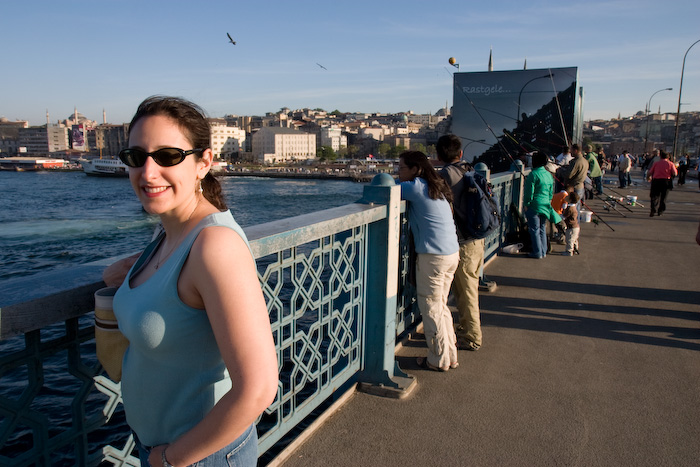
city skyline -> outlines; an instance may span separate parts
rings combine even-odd
[[[3,30],[7,44],[0,93],[0,117],[44,125],[48,109],[51,124],[64,119],[76,109],[87,118],[101,123],[103,108],[109,124],[128,122],[141,99],[153,94],[180,95],[201,105],[212,118],[227,114],[260,115],[284,108],[322,108],[328,111],[379,113],[433,113],[452,102],[452,73],[458,70],[447,62],[454,56],[461,72],[486,71],[491,48],[495,71],[528,68],[578,66],[580,82],[584,89],[584,120],[607,119],[643,112],[653,94],[650,111],[676,112],[683,54],[700,36],[693,23],[700,15],[700,4],[684,0],[667,4],[644,0],[576,2],[566,5],[544,0],[525,5],[512,1],[472,4],[452,1],[434,2],[427,8],[423,2],[356,2],[346,5],[308,1],[259,4],[217,1],[192,3],[123,1],[91,3],[13,2],[0,6],[4,18],[10,19]],[[687,54],[683,85],[682,112],[700,110],[700,43]],[[655,92],[670,87],[673,91]]]

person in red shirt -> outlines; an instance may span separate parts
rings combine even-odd
[[[650,217],[653,217],[655,214],[662,215],[666,208],[665,202],[668,191],[672,189],[673,177],[677,176],[678,172],[674,164],[668,160],[668,156],[664,151],[660,151],[660,159],[654,163],[647,173],[647,180],[651,182],[650,196],[651,200],[651,208]]]

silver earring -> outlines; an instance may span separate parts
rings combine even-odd
[[[201,195],[203,192],[202,182],[201,179],[198,179],[198,191]]]

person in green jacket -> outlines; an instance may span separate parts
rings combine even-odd
[[[526,176],[524,191],[524,202],[529,231],[532,243],[532,250],[530,256],[534,258],[545,258],[547,250],[547,233],[546,224],[547,220],[555,224],[561,223],[561,218],[554,210],[551,205],[554,188],[554,179],[551,173],[545,169],[547,158],[544,153],[535,152],[532,157],[533,170]]]
[[[593,151],[593,147],[588,143],[585,148],[586,152],[585,157],[589,164],[589,176],[591,179],[595,188],[596,194],[603,195],[602,176],[602,171],[600,167],[599,163],[597,159],[597,154]]]

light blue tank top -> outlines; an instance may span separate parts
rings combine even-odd
[[[129,286],[130,277],[147,261],[162,239],[161,235],[149,245],[134,265],[114,297],[113,306],[120,330],[131,341],[123,360],[122,393],[127,422],[145,446],[154,446],[172,442],[199,422],[231,387],[231,381],[216,342],[206,311],[189,307],[180,300],[177,289],[177,282],[182,268],[199,233],[208,226],[225,226],[234,230],[247,242],[246,236],[229,211],[208,215],[189,233],[175,251],[146,282],[135,288]]]

